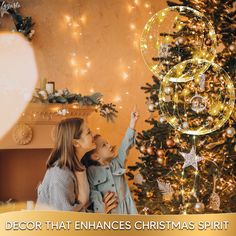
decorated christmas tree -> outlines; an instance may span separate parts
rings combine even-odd
[[[163,10],[154,15],[146,24],[141,39],[141,50],[146,64],[153,73],[153,83],[148,83],[142,88],[147,95],[147,104],[150,115],[146,121],[151,127],[139,133],[137,137],[137,148],[140,153],[139,159],[133,166],[129,166],[128,178],[134,181],[134,194],[139,212],[143,214],[174,214],[236,212],[236,139],[235,135],[236,123],[236,111],[234,107],[235,98],[236,72],[235,62],[236,50],[236,25],[234,0],[182,0],[178,3],[167,0],[169,8]]]

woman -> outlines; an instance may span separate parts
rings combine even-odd
[[[80,161],[86,152],[92,150],[95,146],[92,133],[83,119],[79,118],[71,118],[62,120],[56,127],[55,134],[55,145],[47,161],[47,170],[42,183],[38,186],[38,196],[36,205],[36,209],[49,209],[69,211],[85,211],[89,205],[89,186],[85,168]],[[106,207],[106,213],[109,213],[112,209],[116,207],[116,200],[113,193],[106,193],[103,199]]]

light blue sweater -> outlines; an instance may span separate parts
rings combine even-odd
[[[109,165],[105,166],[91,166],[87,169],[87,173],[90,186],[90,198],[94,206],[94,212],[98,212],[103,213],[105,212],[105,207],[102,199],[105,194],[109,191],[115,192],[115,194],[118,198],[118,204],[117,208],[112,210],[111,214],[138,214],[136,207],[132,198],[130,190],[128,185],[125,179],[125,168],[124,170],[126,156],[128,155],[129,149],[133,146],[134,142],[135,131],[129,127],[126,132],[125,136],[119,149],[118,155]]]

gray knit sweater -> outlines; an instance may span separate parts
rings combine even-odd
[[[77,199],[78,193],[78,186],[76,177],[72,171],[68,168],[59,168],[57,165],[48,169],[41,184],[39,186],[37,190],[37,200],[35,210],[51,210],[74,211],[84,211],[83,205],[79,203]]]

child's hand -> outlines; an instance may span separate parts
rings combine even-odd
[[[131,112],[130,127],[130,128],[134,129],[137,121],[139,117],[139,113],[137,111],[136,106],[132,112]]]

